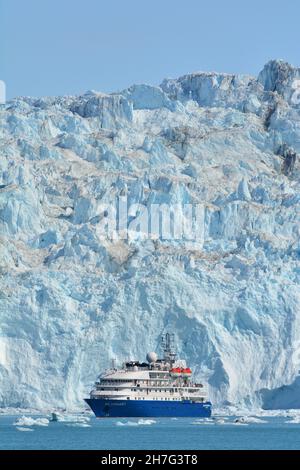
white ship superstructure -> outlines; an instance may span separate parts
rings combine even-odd
[[[173,376],[171,370],[169,370],[163,362],[159,363],[152,363],[148,366],[138,363],[126,363],[124,370],[110,370],[103,374],[98,382],[96,382],[95,387],[91,394],[91,398],[127,399],[128,400],[189,400],[203,402],[206,400],[206,392],[204,386],[200,383],[192,383],[189,378],[183,371],[187,368],[176,363],[174,365],[178,375]]]

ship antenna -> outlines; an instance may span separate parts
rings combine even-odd
[[[175,341],[174,334],[167,333],[161,337],[161,344],[164,354],[164,360],[165,362],[169,362],[170,364],[174,363],[176,359],[176,355],[174,345]]]

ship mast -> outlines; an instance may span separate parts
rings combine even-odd
[[[167,333],[161,337],[161,346],[164,353],[164,361],[170,363],[171,366],[174,363],[176,359],[176,355],[174,345],[174,334]]]

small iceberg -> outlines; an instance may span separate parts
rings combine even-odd
[[[156,421],[155,420],[147,419],[140,419],[137,421],[125,421],[127,422],[117,421],[116,424],[118,426],[134,426],[147,425],[151,425],[156,423]]]
[[[291,419],[287,421],[284,422],[287,424],[300,424],[300,416],[296,416]]]
[[[240,418],[236,418],[233,422],[232,424],[237,425],[243,425],[245,426],[249,424],[243,419],[245,418],[241,417]]]
[[[256,417],[250,416],[246,416],[237,418],[234,420],[234,424],[264,424],[268,422],[266,421]]]
[[[215,424],[215,422],[213,418],[201,418],[203,419],[198,419],[192,422],[191,424],[196,425],[211,425]]]
[[[78,422],[76,423],[66,423],[66,426],[71,427],[90,428],[91,426],[91,425],[86,423]]]
[[[13,424],[15,426],[23,427],[24,426],[48,426],[49,422],[50,421],[46,418],[37,418],[35,419],[31,417],[22,416],[22,417],[17,419]]]
[[[215,420],[215,424],[218,425],[228,424],[225,419],[221,418],[219,418]]]
[[[15,428],[19,431],[24,432],[32,432],[33,430],[32,428],[26,427],[18,427],[18,426]]]

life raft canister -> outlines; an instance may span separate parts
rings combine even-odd
[[[192,372],[190,368],[185,368],[181,370],[182,375],[186,376],[190,376],[192,373]]]
[[[181,370],[182,372],[181,368],[173,368],[170,370],[170,374],[173,376],[181,376]]]

